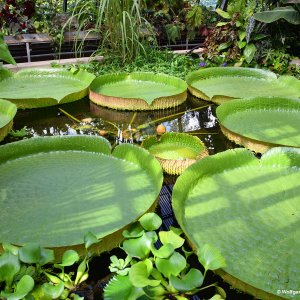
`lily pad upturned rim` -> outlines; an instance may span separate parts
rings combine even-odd
[[[160,163],[164,172],[170,175],[178,175],[182,173],[185,169],[198,160],[204,157],[209,155],[206,147],[202,141],[198,138],[187,133],[173,132],[168,132],[164,134],[159,139],[155,136],[150,136],[145,139],[142,143],[142,147],[148,150]],[[194,149],[198,154],[194,158],[178,159],[167,159],[159,157],[150,151],[153,145],[166,144],[176,143],[182,145],[183,148],[190,147]]]
[[[17,110],[17,106],[9,101],[2,99],[0,99],[0,113],[4,114],[8,117],[7,120],[4,121],[3,124],[0,124],[0,141],[2,141],[7,135],[10,131],[12,127],[13,123],[13,118],[15,117]]]
[[[188,217],[184,207],[191,189],[192,189],[202,180],[206,180],[212,176],[222,176],[232,170],[237,170],[248,167],[253,168],[274,168],[280,170],[289,169],[291,173],[296,172],[300,173],[300,149],[284,147],[276,147],[263,154],[260,160],[256,158],[252,152],[246,149],[238,148],[225,151],[203,159],[190,166],[177,180],[173,188],[172,203],[176,219],[183,230],[192,248],[196,250],[204,243],[210,243],[210,239],[215,235],[211,234],[207,237],[198,237],[196,242],[195,232],[192,236],[189,232]],[[286,287],[282,286],[269,290],[264,290],[239,279],[236,274],[231,274],[226,271],[228,267],[228,260],[226,269],[219,269],[214,271],[219,275],[227,282],[236,288],[252,295],[260,299],[268,299],[272,300],[283,299],[292,299],[292,295],[277,294],[277,289],[285,289]],[[216,238],[213,246],[219,249],[226,259],[226,253],[222,252],[222,245],[230,245],[235,242],[228,239],[224,234],[224,230],[218,229],[220,234],[224,236],[223,240]],[[205,220],[205,214],[196,215],[203,210],[199,207],[193,207],[194,214],[192,219],[197,220]],[[228,251],[233,251],[237,249],[244,253],[248,253],[243,245],[243,250],[240,250],[241,246],[233,248],[230,246]],[[213,211],[208,208],[207,213],[210,217],[213,223],[213,219],[218,217],[213,215]],[[209,191],[201,189],[202,196],[201,201],[204,199]],[[255,250],[251,241],[246,241],[249,249]],[[222,187],[214,191],[222,197]],[[267,187],[265,192],[270,194],[269,198],[271,199],[272,195],[271,191]],[[196,232],[203,236],[203,227],[202,227]],[[240,253],[233,252],[234,257],[239,257]],[[246,272],[245,268],[240,267],[241,273]],[[231,195],[231,201],[236,201],[235,197]],[[256,269],[249,265],[249,269],[253,269],[254,274]],[[261,279],[267,282],[269,278],[265,277]],[[236,258],[232,264],[237,266]],[[274,189],[279,189],[283,187],[274,186]],[[275,238],[280,232],[274,232]],[[273,259],[268,262],[273,265]],[[276,242],[272,245],[276,248]],[[191,226],[196,227],[193,222]],[[206,202],[212,201],[209,198]],[[238,178],[235,180],[240,180],[243,178]],[[224,187],[228,188],[224,182]],[[220,222],[224,223],[226,221],[222,220]],[[210,225],[201,224],[208,227]],[[272,251],[272,247],[267,250]],[[276,262],[281,261],[281,257]],[[294,273],[294,278],[298,274]],[[261,227],[258,223],[257,227]],[[268,208],[270,203],[268,202]],[[231,222],[231,219],[227,221]],[[298,288],[297,286],[292,288]]]
[[[91,101],[99,105],[113,109],[124,110],[149,110],[164,109],[174,107],[184,103],[187,97],[187,85],[185,81],[179,78],[162,73],[142,72],[136,72],[128,73],[122,72],[124,73],[114,73],[102,75],[94,79],[90,87],[89,97]],[[107,95],[96,92],[97,87],[118,82],[126,81],[128,78],[139,81],[149,81],[168,84],[178,88],[178,93],[160,97],[157,97],[153,99],[150,106],[145,99],[137,97],[131,98],[120,97]]]
[[[276,74],[268,70],[255,68],[233,67],[211,67],[191,72],[186,76],[186,81],[188,84],[188,88],[191,94],[199,98],[216,103],[217,104],[221,104],[229,100],[233,99],[250,97],[246,92],[244,96],[234,96],[234,93],[223,94],[216,91],[214,94],[208,95],[205,91],[195,87],[194,84],[195,82],[212,78],[220,78],[219,86],[222,86],[222,82],[223,78],[230,77],[234,79],[234,77],[241,78],[246,78],[259,80],[263,80],[270,83],[279,84],[283,86],[293,88],[293,95],[290,97],[300,97],[300,87],[300,81],[295,78],[291,76],[284,75],[277,78]],[[272,95],[275,97],[289,97],[289,92],[284,92],[286,93],[281,92],[280,95]],[[251,97],[262,96],[258,93],[257,95],[251,95]],[[273,96],[268,93],[264,96]],[[296,96],[296,90],[299,90]]]
[[[269,110],[274,110],[278,113],[280,111],[292,112],[297,110],[300,114],[300,99],[292,98],[268,97],[255,97],[257,98],[239,99],[235,99],[222,104],[216,108],[216,114],[219,120],[221,126],[221,130],[228,139],[234,142],[258,153],[264,153],[269,149],[275,147],[300,147],[300,145],[283,144],[276,140],[266,136],[265,140],[261,140],[254,138],[256,132],[255,128],[252,136],[243,132],[236,127],[236,124],[232,126],[229,124],[224,124],[228,116],[241,112],[255,110],[262,110],[262,112]],[[243,118],[241,118],[239,122],[243,122]],[[289,123],[287,119],[285,123]],[[253,120],[254,124],[255,120]]]
[[[52,78],[60,78],[64,80],[69,80],[76,81],[80,82],[81,87],[76,89],[71,93],[66,93],[59,96],[55,96],[55,90],[53,89],[47,91],[47,85],[44,86],[46,90],[45,95],[41,97],[39,96],[29,97],[25,95],[15,97],[12,90],[9,96],[2,97],[3,98],[12,102],[16,104],[18,108],[26,109],[37,108],[52,106],[59,104],[67,103],[79,100],[88,95],[88,90],[89,86],[96,76],[84,70],[77,70],[74,72],[60,68],[29,68],[20,70],[16,73],[8,72],[1,72],[0,77],[0,87],[2,82],[6,80],[18,80],[24,78],[26,79],[29,78],[33,79],[32,90],[36,89],[35,88],[34,78],[39,78],[43,77],[51,79]],[[63,84],[61,81],[59,85]],[[0,96],[1,97],[1,91]]]
[[[117,230],[111,227],[109,234],[104,236],[97,236],[100,238],[99,243],[92,247],[92,250],[99,252],[108,251],[117,246],[123,238],[121,233],[130,223],[135,221],[148,210],[153,210],[156,206],[163,179],[161,167],[155,158],[154,158],[145,150],[137,146],[128,144],[123,144],[116,147],[111,154],[111,148],[110,144],[105,138],[85,135],[79,136],[68,136],[38,137],[29,139],[4,145],[0,147],[0,165],[4,164],[11,161],[14,162],[20,158],[18,157],[30,158],[40,154],[53,153],[74,152],[79,153],[84,152],[93,155],[112,157],[113,161],[126,161],[126,164],[135,165],[148,175],[151,180],[151,193],[155,193],[155,196],[142,206],[147,206],[146,210],[138,213],[132,220],[122,220],[122,227]],[[83,236],[75,238],[78,240],[80,238],[81,243],[71,245],[53,246],[41,245],[41,246],[54,249],[57,258],[61,256],[66,249],[74,249],[84,254]],[[29,241],[33,243],[38,241]],[[74,170],[70,170],[71,174]],[[134,210],[131,214],[135,214]],[[0,245],[0,253],[1,251],[1,243]]]

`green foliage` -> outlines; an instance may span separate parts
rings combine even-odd
[[[116,274],[104,289],[104,299],[119,300],[131,299],[132,300],[145,298],[146,299],[164,299],[167,297],[173,297],[179,300],[199,292],[203,283],[205,275],[201,273],[198,269],[190,268],[187,260],[191,253],[183,249],[184,238],[180,237],[182,231],[177,228],[170,228],[170,231],[160,231],[158,234],[154,231],[160,226],[161,222],[160,217],[153,213],[145,214],[145,215],[128,230],[125,233],[126,238],[121,247],[127,254],[126,259],[119,259],[115,256],[111,256],[110,270]],[[203,250],[198,253],[198,260],[203,263],[205,270],[205,274],[208,269],[217,269],[224,266],[224,260],[218,251],[208,245],[204,245]],[[162,244],[158,249],[155,244],[159,239]]]
[[[2,60],[10,64],[16,65],[16,63],[9,50],[7,45],[4,40],[3,34],[1,32],[0,35],[0,60]]]
[[[78,299],[83,299],[73,293],[77,286],[88,279],[88,267],[92,254],[86,246],[87,251],[84,257],[80,258],[77,252],[73,250],[68,250],[64,252],[60,262],[55,263],[54,252],[53,250],[41,248],[38,244],[28,244],[19,248],[7,243],[3,243],[4,252],[0,256],[0,299],[14,300],[25,299]],[[96,238],[91,233],[87,233],[84,239],[90,241],[88,246],[92,245]],[[66,272],[65,267],[71,267],[76,271]]]

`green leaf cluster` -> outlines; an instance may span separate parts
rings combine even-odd
[[[161,217],[154,213],[146,213],[128,229],[123,232],[125,239],[121,247],[126,252],[126,259],[120,259],[115,256],[111,257],[110,271],[116,273],[104,290],[104,299],[108,300],[165,299],[171,295],[175,299],[188,299],[187,296],[195,294],[206,287],[202,287],[207,270],[214,270],[225,266],[224,258],[220,255],[219,251],[206,244],[197,254],[198,260],[204,265],[204,275],[199,269],[191,268],[187,260],[192,253],[187,251],[183,247],[185,240],[181,236],[182,232],[181,229],[171,227],[169,231],[157,231],[160,227],[162,223]]]

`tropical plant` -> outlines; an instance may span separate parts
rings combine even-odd
[[[58,257],[63,250],[76,248],[78,252],[84,251],[81,238],[87,230],[93,232],[101,241],[91,249],[99,253],[110,250],[116,246],[121,239],[121,230],[147,211],[154,208],[163,180],[162,171],[158,161],[145,150],[134,145],[124,144],[116,146],[111,154],[111,144],[105,139],[101,137],[84,135],[80,136],[59,136],[28,139],[0,146],[0,190],[11,189],[15,193],[1,193],[0,202],[0,212],[3,223],[1,227],[1,242],[8,241],[18,246],[30,242],[38,243],[43,247],[53,248]],[[17,208],[21,204],[29,201],[37,203],[21,210]],[[116,217],[116,212],[122,212],[122,216]],[[12,204],[7,207],[7,201]],[[130,211],[124,208],[130,206]],[[32,189],[33,184],[36,188]]]
[[[6,70],[0,69],[0,98],[7,99],[14,103],[20,108],[33,108],[49,106],[75,101],[82,98],[88,94],[88,88],[95,76],[92,74],[82,70],[76,70],[68,71],[54,68],[52,69],[24,69],[14,74]]]
[[[104,291],[104,299],[116,300],[139,299],[144,295],[148,299],[164,299],[172,297],[179,300],[188,299],[187,297],[208,288],[217,286],[216,283],[206,286],[202,286],[208,270],[214,270],[225,267],[225,261],[218,250],[206,244],[197,252],[197,258],[204,268],[204,273],[195,268],[191,268],[187,261],[189,256],[193,254],[182,247],[185,241],[181,236],[182,232],[179,228],[171,227],[169,231],[160,231],[157,235],[156,230],[161,226],[162,222],[161,218],[155,213],[148,213],[143,216],[127,230],[123,231],[123,235],[125,239],[121,246],[127,255],[125,259],[112,256],[111,258],[110,270],[115,273],[114,277],[110,280]]]
[[[89,98],[95,103],[110,108],[126,110],[147,110],[168,108],[180,105],[186,100],[187,94],[187,84],[182,80],[173,76],[162,74],[135,72],[130,74],[124,73],[108,74],[97,77],[90,86],[90,91]]]
[[[0,33],[0,59],[6,62],[11,64],[16,65],[16,63],[9,50],[7,45],[4,40],[4,37],[2,33]],[[0,72],[1,70],[1,64],[0,66]]]
[[[64,252],[60,260],[55,261],[55,255],[53,250],[43,248],[36,244],[30,243],[19,248],[8,243],[2,244],[4,250],[0,256],[0,299],[14,300],[25,299],[66,299],[83,300],[83,298],[78,296],[75,292],[78,286],[88,278],[88,267],[92,254],[89,250],[89,247],[98,242],[97,238],[91,233],[87,233],[84,238],[86,253],[82,259],[75,250],[68,250]],[[66,268],[73,270],[67,272]]]
[[[300,110],[300,104],[299,100],[287,98],[267,98],[259,97],[248,99],[237,99],[224,103],[217,108],[217,116],[220,122],[223,133],[231,140],[252,150],[260,153],[264,153],[269,149],[276,146],[297,147],[300,145],[300,136],[296,133],[300,131],[300,127],[298,117]],[[295,132],[291,137],[290,132]],[[282,124],[282,120],[284,120],[285,125]],[[300,91],[300,81],[298,85]]]
[[[260,299],[278,299],[278,285],[284,290],[299,289],[300,285],[299,281],[300,265],[298,253],[300,241],[294,237],[299,235],[299,229],[294,226],[299,221],[298,208],[300,204],[300,198],[296,196],[300,190],[300,149],[275,147],[267,152],[258,160],[251,151],[244,149],[237,149],[229,150],[205,158],[190,166],[177,180],[173,188],[172,203],[176,219],[190,242],[195,249],[201,249],[204,243],[208,243],[220,249],[226,260],[227,266],[215,273],[220,275],[235,288],[245,291]],[[293,294],[282,294],[284,299],[294,299]],[[255,264],[256,268],[249,268]],[[272,259],[279,256],[281,259]]]
[[[185,133],[180,133],[170,132],[162,135],[159,141],[156,136],[150,136],[143,140],[142,145],[147,150],[158,159],[165,173],[173,175],[178,175],[182,173],[189,165],[193,164],[197,160],[202,158],[208,155],[208,151],[202,141],[198,138]],[[166,130],[164,127],[164,131]]]
[[[0,140],[1,142],[10,131],[12,127],[13,123],[13,119],[17,111],[17,109],[16,105],[8,101],[1,99],[0,100]]]
[[[225,67],[214,67],[199,70],[189,73],[186,78],[189,90],[194,96],[220,104],[226,101],[235,98],[260,97],[293,97],[297,98],[300,96],[299,91],[299,80],[291,76],[282,76],[278,78],[275,73],[267,70],[251,68]]]
[[[68,28],[74,19],[77,19],[79,24],[77,31],[87,30],[87,35],[90,33],[97,33],[101,38],[101,45],[99,45],[99,51],[104,54],[115,55],[124,63],[130,61],[140,53],[144,51],[144,45],[143,45],[147,38],[147,36],[152,34],[148,22],[142,17],[141,12],[143,5],[143,0],[128,0],[116,1],[110,0],[98,1],[90,0],[88,1],[78,1],[75,6],[69,21],[65,24],[64,28]],[[77,44],[79,52],[84,41],[85,37],[82,42]],[[91,27],[91,22],[94,25]]]

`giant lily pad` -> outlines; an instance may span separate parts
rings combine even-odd
[[[13,122],[13,119],[17,111],[16,105],[8,101],[1,99],[0,100],[0,141],[2,141],[9,132],[11,130]]]
[[[173,206],[177,220],[194,248],[199,249],[203,244],[208,243],[218,248],[226,259],[227,267],[217,272],[227,281],[235,287],[254,295],[259,299],[292,299],[294,295],[281,293],[281,291],[300,290],[300,265],[299,254],[300,244],[299,215],[300,199],[300,149],[277,147],[270,150],[262,156],[261,160],[257,159],[249,150],[241,148],[227,151],[202,159],[191,166],[178,178],[173,190]],[[280,289],[280,297],[276,295]]]
[[[143,141],[142,146],[158,159],[162,167],[164,172],[171,175],[178,175],[182,173],[187,167],[196,162],[196,160],[200,159],[208,155],[208,152],[205,146],[200,139],[194,136],[184,133],[180,133],[170,132],[162,135],[162,136],[159,140],[154,136],[148,137]]]
[[[35,242],[44,247],[54,248],[58,254],[69,247],[81,250],[84,234],[92,231],[101,241],[96,251],[108,250],[119,244],[121,237],[121,233],[125,226],[134,221],[155,205],[162,183],[162,171],[158,162],[145,150],[133,145],[125,144],[116,147],[112,153],[108,141],[100,137],[84,136],[52,137],[34,138],[0,146],[0,211],[1,225],[0,230],[1,242],[8,241],[17,245],[22,245],[29,242]]]
[[[163,74],[145,73],[136,72],[129,74],[125,73],[113,74],[109,74],[100,76],[94,80],[90,87],[90,99],[95,103],[106,107],[123,110],[143,110],[164,109],[180,105],[186,100],[187,94],[187,84],[181,79]]]
[[[0,74],[0,98],[6,99],[16,104],[18,108],[34,108],[50,106],[75,101],[85,97],[88,93],[88,88],[95,76],[92,74],[82,70],[75,72],[59,69],[24,69],[15,74],[7,73]]]
[[[228,100],[235,98],[260,97],[289,97],[296,98],[300,97],[300,81],[291,76],[282,76],[277,78],[275,74],[269,71],[251,68],[219,67],[204,69],[192,72],[187,75],[186,80],[189,86],[189,90],[194,96],[220,104]]]
[[[253,98],[251,99],[237,99],[224,103],[217,108],[217,115],[220,121],[223,133],[231,140],[248,148],[257,152],[263,153],[268,149],[275,146],[279,146],[300,147],[300,124],[299,120],[300,110],[300,99],[278,98]]]

